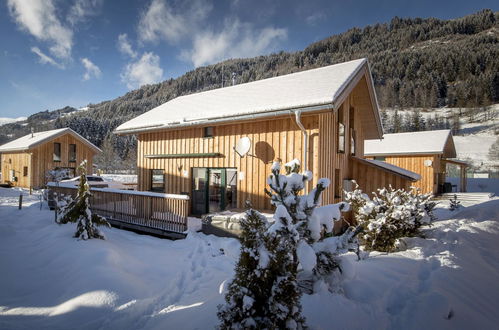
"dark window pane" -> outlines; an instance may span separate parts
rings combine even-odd
[[[69,151],[68,160],[71,162],[76,162],[76,144],[70,144],[69,147]]]
[[[54,143],[53,161],[61,161],[61,144],[59,143]]]
[[[164,193],[165,191],[165,180],[164,171],[160,169],[155,169],[151,170],[151,191]]]

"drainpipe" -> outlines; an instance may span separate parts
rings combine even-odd
[[[307,167],[308,161],[307,163],[308,149],[308,137],[307,132],[301,121],[301,110],[299,110],[295,112],[295,117],[297,125],[298,125],[302,132],[304,141],[303,160],[303,172],[307,171]],[[308,184],[306,184],[305,187],[305,193],[308,193]]]

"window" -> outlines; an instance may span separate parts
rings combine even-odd
[[[164,171],[160,169],[154,169],[152,170],[151,171],[151,187],[150,191],[164,193],[165,191],[165,180]]]
[[[342,194],[341,179],[341,173],[340,169],[335,169],[334,178],[334,198],[341,198]]]
[[[214,128],[213,126],[209,126],[204,128],[204,137],[206,138],[210,138],[214,136]]]
[[[337,150],[340,154],[345,152],[345,134],[344,115],[343,106],[339,109],[338,114],[338,140],[337,138],[338,145]]]
[[[26,177],[28,176],[28,168],[29,167],[25,166],[23,168],[23,176]]]
[[[60,162],[61,160],[61,144],[59,143],[54,143],[53,161],[56,162]]]
[[[69,153],[68,158],[69,162],[76,162],[76,144],[69,144]]]
[[[386,159],[386,157],[382,156],[376,156],[375,155],[374,160],[383,161],[387,160]]]
[[[355,121],[355,109],[354,107],[350,107],[349,119],[350,135],[350,153],[351,155],[355,155],[356,140]]]
[[[356,130],[352,129],[350,131],[350,152],[353,157],[355,154],[355,144],[356,142],[355,131]]]

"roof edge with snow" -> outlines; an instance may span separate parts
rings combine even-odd
[[[420,175],[416,173],[397,166],[392,164],[387,163],[382,161],[366,159],[354,156],[352,157],[354,159],[367,165],[378,168],[396,175],[400,176],[413,182],[415,182],[421,179]]]
[[[25,151],[29,150],[35,147],[48,142],[52,140],[65,134],[69,134],[76,138],[96,152],[102,152],[102,150],[70,128],[64,128],[48,131],[37,132],[33,133],[35,136],[31,138],[31,133],[12,141],[0,146],[0,152],[5,152]],[[39,135],[43,134],[44,135],[36,137],[37,133]]]
[[[177,97],[149,111],[122,124],[113,131],[117,134],[131,134],[143,132],[202,125],[208,125],[284,115],[294,111],[310,112],[331,109],[335,110],[339,108],[349,94],[365,74],[374,114],[378,135],[382,137],[382,127],[377,100],[367,59],[360,59],[328,66],[255,81],[247,83]],[[290,82],[299,88],[304,79],[315,93],[299,95],[292,100],[286,97]],[[207,106],[230,108],[234,98],[241,98],[241,105],[237,110],[225,109],[219,112],[213,110],[202,112],[202,116],[194,114],[190,116],[189,110]],[[337,78],[336,87],[332,82],[328,93],[323,86],[310,85],[310,77],[318,77],[324,80],[329,77]],[[280,94],[271,100],[276,102],[258,103],[245,102],[245,98],[249,100],[263,94]],[[177,113],[183,109],[187,116],[180,118]]]

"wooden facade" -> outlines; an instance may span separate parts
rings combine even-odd
[[[70,133],[66,133],[43,142],[37,145],[22,151],[2,151],[0,156],[2,173],[2,183],[9,183],[14,186],[37,189],[44,187],[47,182],[47,171],[57,168],[66,168],[73,172],[83,160],[87,159],[87,173],[92,173],[93,169],[93,158],[99,149],[95,147],[90,147],[88,141],[84,142],[81,138]],[[60,161],[54,161],[54,143],[60,143]],[[76,155],[74,161],[70,160],[70,145],[76,145]]]
[[[364,157],[364,139],[381,139],[382,130],[374,88],[367,61],[359,60],[346,63],[270,79],[179,97],[117,127],[116,134],[136,134],[138,141],[138,189],[146,191],[159,189],[166,193],[190,195],[191,211],[196,214],[211,213],[211,203],[217,203],[216,194],[222,195],[221,209],[227,206],[226,200],[231,200],[230,208],[243,209],[249,201],[253,207],[262,210],[271,210],[269,198],[264,192],[273,161],[279,160],[285,163],[295,159],[306,160],[301,169],[312,170],[313,178],[306,189],[312,189],[319,179],[324,177],[331,179],[331,186],[324,191],[322,202],[328,204],[338,202],[342,197],[345,182],[351,187],[351,179],[357,180],[362,189],[372,189],[371,181],[403,187],[408,186],[410,179],[372,165],[369,169],[374,178],[364,176],[362,172],[363,164],[357,164],[356,157]],[[243,158],[235,152],[234,147],[242,137],[251,139],[251,148]],[[197,202],[203,195],[209,202]],[[183,111],[186,117],[182,117],[176,111]],[[219,193],[216,189],[228,185]],[[206,113],[200,113],[199,109],[207,109]],[[210,182],[214,182],[213,193]],[[229,190],[231,195],[223,196]]]
[[[445,162],[442,161],[442,155],[438,154],[430,154],[426,155],[400,155],[388,156],[390,155],[383,156],[384,161],[388,163],[411,171],[420,175],[421,179],[411,185],[419,189],[420,189],[422,193],[427,193],[436,194],[439,188],[438,187],[444,183],[446,169]],[[367,157],[373,159],[378,159],[375,157]]]
[[[190,128],[142,133],[138,135],[138,190],[151,191],[151,174],[153,169],[163,170],[165,177],[165,193],[192,195],[192,168],[234,168],[238,171],[237,188],[237,208],[244,208],[246,201],[250,201],[255,208],[263,210],[271,209],[270,202],[264,191],[272,162],[277,159],[287,162],[295,158],[302,160],[304,141],[303,135],[293,115],[254,121],[215,125],[213,129],[214,137],[204,137],[204,126]],[[332,186],[323,193],[323,204],[339,202],[342,194],[344,180],[356,179],[362,189],[374,189],[371,179],[383,186],[391,184],[395,187],[409,187],[410,180],[372,167],[368,168],[372,178],[365,176],[361,170],[362,166],[352,159],[352,142],[354,143],[355,156],[363,157],[364,132],[360,110],[355,105],[355,93],[342,104],[339,111],[328,110],[302,116],[302,122],[309,135],[307,169],[312,171],[314,175],[309,190],[317,183],[318,178],[326,177],[331,180]],[[241,158],[232,148],[241,137],[249,137],[252,142],[252,148],[247,156]],[[345,152],[338,152],[338,123],[341,117],[345,127]],[[195,157],[195,155],[213,155]]]

